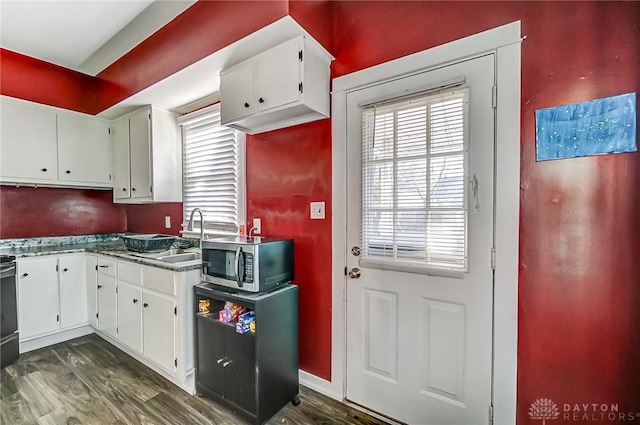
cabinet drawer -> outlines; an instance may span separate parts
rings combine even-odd
[[[117,273],[116,268],[116,262],[117,261],[101,257],[98,257],[97,262],[98,269],[97,269],[100,274],[108,275],[109,276],[116,277]]]
[[[127,262],[118,262],[117,271],[118,280],[125,281],[132,284],[141,285],[142,281],[141,271],[142,267],[138,264]]]
[[[153,267],[142,267],[142,285],[147,288],[175,296],[175,278],[173,272]]]

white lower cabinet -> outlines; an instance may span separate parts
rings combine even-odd
[[[17,269],[19,301],[19,318],[20,340],[22,341],[64,330],[85,325],[87,320],[85,253],[38,257],[22,258],[17,259]]]
[[[195,394],[193,339],[193,286],[200,283],[200,269],[180,272],[153,267],[98,254],[75,253],[21,258],[17,260],[20,343],[32,344],[27,351],[90,333],[92,326],[99,335],[191,394]],[[47,340],[54,337],[59,338],[53,342]],[[75,334],[62,332],[72,330]]]
[[[59,328],[59,293],[56,268],[58,257],[43,257],[23,259],[17,259],[17,271],[19,294],[19,319],[20,341],[36,336],[53,332]]]
[[[99,273],[97,278],[98,318],[98,329],[115,338],[117,337],[117,282],[115,278]]]
[[[144,355],[167,371],[174,372],[177,365],[177,360],[175,356],[175,317],[174,310],[176,306],[173,297],[168,297],[144,291],[142,294],[143,302],[143,337]]]
[[[118,281],[118,288],[117,298],[118,308],[118,318],[117,322],[118,334],[118,338],[121,342],[139,353],[143,353],[142,346],[142,293],[141,288],[121,281]]]
[[[92,259],[87,260],[87,274],[90,286],[95,278],[96,293],[95,298],[88,289],[88,305],[96,305],[95,313],[89,306],[89,315],[93,314],[98,319],[93,325],[100,335],[191,394],[195,392],[193,361],[193,320],[192,315],[193,285],[200,283],[200,269],[181,272],[167,270],[105,256],[88,254]]]
[[[86,280],[87,284],[86,287],[87,299],[86,303],[87,309],[87,316],[89,324],[95,328],[97,327],[98,314],[97,295],[97,267],[98,259],[95,255],[86,254]]]
[[[87,323],[86,284],[85,269],[86,271],[86,259],[84,254],[61,256],[58,260],[59,290],[60,298],[60,325],[63,329]]]

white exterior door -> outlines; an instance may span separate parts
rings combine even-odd
[[[492,348],[492,290],[494,115],[492,100],[494,81],[494,55],[489,55],[347,93],[347,248],[358,247],[347,257],[347,399],[375,411],[408,424],[488,424],[491,398]],[[462,108],[450,123],[437,115],[455,104]],[[420,111],[412,104],[419,94],[428,99]],[[398,104],[400,109],[390,111],[389,106]],[[416,114],[424,114],[422,125]],[[413,120],[422,131],[407,122]]]

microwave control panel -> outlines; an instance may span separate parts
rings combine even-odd
[[[253,272],[253,265],[254,267],[253,260],[253,254],[251,253],[244,253],[245,271],[244,282],[249,283],[253,283],[254,279]]]

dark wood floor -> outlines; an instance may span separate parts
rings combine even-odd
[[[235,425],[248,423],[225,408],[206,398],[189,395],[148,368],[94,334],[24,354],[17,362],[3,369],[0,374],[0,423],[9,425],[30,424],[63,424],[67,425],[88,424],[94,425],[109,424],[125,425],[156,424],[182,425],[223,424]],[[271,425],[280,424],[364,424],[371,425],[384,423],[302,386],[300,396],[301,404],[295,408],[290,403],[266,423]]]

